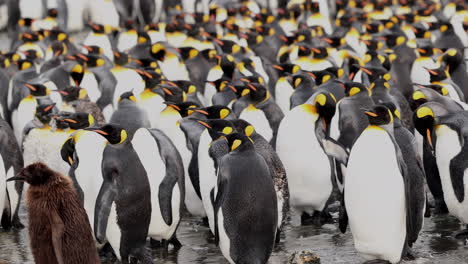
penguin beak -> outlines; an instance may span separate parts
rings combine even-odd
[[[7,182],[12,181],[19,181],[17,180],[21,181],[25,181],[25,178],[21,176],[15,176],[10,178],[9,178],[6,180]]]
[[[56,104],[54,103],[50,105],[45,108],[44,109],[45,112],[49,112]]]
[[[433,144],[432,133],[430,129],[428,127],[426,130],[426,136],[429,144],[432,149],[433,149]]]
[[[371,71],[368,69],[364,67],[360,67],[360,69],[364,72],[369,75],[372,75],[372,71]]]
[[[433,75],[438,75],[438,73],[437,72],[425,67],[423,68],[428,72]]]
[[[65,119],[63,120],[70,123],[75,123],[73,124],[79,123],[75,120],[71,119]]]
[[[365,111],[364,114],[366,114],[368,116],[372,117],[376,117],[379,115],[373,112],[368,110],[369,111]]]
[[[83,130],[86,130],[95,132],[104,136],[108,136],[109,134],[106,132],[102,130],[98,129],[97,129],[88,128]]]
[[[197,120],[198,123],[209,129],[212,129],[212,127],[207,123],[203,121],[199,120]]]
[[[25,84],[26,87],[32,91],[37,91],[37,88],[30,84]]]

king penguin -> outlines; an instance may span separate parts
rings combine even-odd
[[[215,239],[218,243],[224,256],[231,264],[238,263],[266,263],[272,251],[275,239],[278,221],[277,200],[272,178],[267,164],[261,155],[256,152],[253,144],[247,136],[236,133],[225,136],[231,151],[220,160],[218,171],[218,182],[212,196],[215,210]]]

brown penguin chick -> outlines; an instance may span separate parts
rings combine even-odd
[[[70,179],[52,170],[43,163],[35,163],[26,167],[16,176],[7,180],[18,180],[27,182],[30,186],[27,191],[26,199],[29,218],[29,229],[30,243],[35,262],[36,264],[78,264],[89,263],[91,264],[100,263],[88,218],[75,190]]]

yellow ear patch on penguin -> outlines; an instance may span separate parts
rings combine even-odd
[[[394,114],[398,119],[401,119],[401,115],[398,109],[395,109]]]
[[[195,85],[190,85],[188,88],[188,94],[191,94],[196,92],[197,90]]]
[[[72,68],[72,72],[81,73],[83,72],[83,66],[79,64],[77,64]]]
[[[331,76],[327,74],[328,75],[324,75],[322,78],[322,83],[326,83],[327,81],[331,79]]]
[[[442,25],[440,28],[440,32],[444,32],[448,30],[448,26],[446,25]]]
[[[317,103],[322,106],[324,106],[326,103],[326,96],[324,94],[320,94],[316,96],[315,100],[315,104],[317,104]]]
[[[235,139],[233,143],[232,142],[231,151],[233,151],[239,147],[242,143],[243,142],[239,139]]]
[[[350,90],[349,95],[352,96],[353,96],[361,91],[361,89],[357,87],[352,87]]]
[[[94,117],[90,114],[88,116],[88,120],[89,126],[92,126],[95,122],[95,121]]]
[[[457,50],[455,49],[449,49],[447,52],[448,55],[451,56],[455,56],[457,54]]]
[[[88,94],[86,89],[80,89],[79,94],[79,99],[85,99],[87,95]]]
[[[300,78],[297,78],[294,82],[294,87],[298,87],[302,81],[302,78],[298,77]]]
[[[193,58],[197,56],[199,54],[198,50],[194,49],[191,49],[189,52],[189,58]]]
[[[221,109],[220,112],[220,118],[223,119],[227,117],[230,113],[231,112],[227,109]]]
[[[413,94],[413,100],[426,99],[426,96],[420,91],[415,91]]]
[[[104,65],[105,63],[104,59],[100,59],[102,58],[98,59],[96,62],[96,65],[99,67]]]
[[[448,90],[444,87],[442,87],[441,90],[442,95],[446,96],[447,95],[449,94]]]
[[[223,133],[227,135],[232,133],[233,132],[233,128],[231,127],[226,127],[222,130],[222,134]]]
[[[422,118],[426,116],[430,116],[434,117],[434,113],[433,113],[432,109],[431,109],[428,107],[422,107],[417,110],[416,114],[418,118]]]
[[[245,135],[249,137],[253,134],[255,130],[253,126],[250,125],[248,126],[244,129]]]
[[[250,93],[250,89],[244,89],[241,94],[241,96],[244,96]]]
[[[117,144],[120,144],[124,142],[125,142],[126,138],[127,140],[128,135],[126,131],[125,130],[121,130],[120,137],[121,139],[119,143]]]

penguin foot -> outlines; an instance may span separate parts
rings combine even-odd
[[[402,258],[403,260],[408,261],[412,261],[416,259],[416,258],[412,252],[411,252],[409,248],[408,248],[406,253]]]
[[[18,215],[14,215],[13,219],[12,220],[12,224],[13,228],[18,229],[23,229],[25,226],[22,224]]]
[[[279,229],[277,229],[275,240],[275,245],[276,245],[280,242],[281,238],[281,230]]]
[[[313,216],[312,216],[305,212],[303,212],[301,216],[301,225],[311,225],[313,224],[313,220],[314,220]]]
[[[435,205],[433,213],[437,215],[449,214],[448,213],[448,209],[444,200],[438,199],[436,200],[435,201]]]
[[[168,242],[173,245],[175,251],[176,249],[176,251],[179,250],[182,246],[182,245],[175,235],[168,241]]]
[[[389,261],[377,259],[378,260],[372,260],[364,262],[363,264],[387,264],[391,263]]]
[[[201,225],[205,227],[208,227],[209,229],[209,224],[208,217],[206,217],[202,218],[202,220]]]
[[[459,231],[454,234],[454,237],[457,239],[468,241],[468,229],[463,230]]]
[[[162,247],[161,242],[152,238],[150,238],[150,247],[153,249],[160,248]]]

